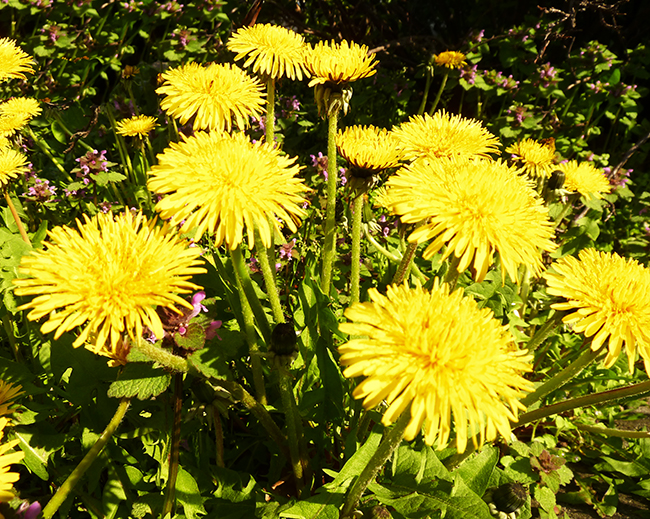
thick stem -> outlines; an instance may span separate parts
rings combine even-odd
[[[435,55],[432,54],[427,65],[426,70],[426,75],[425,86],[421,103],[417,113],[417,115],[423,115],[424,111],[425,111],[431,84],[433,76],[433,63]]]
[[[277,371],[282,404],[284,409],[289,446],[291,464],[296,484],[297,495],[299,496],[304,485],[303,476],[303,468],[300,457],[300,440],[297,429],[296,424],[298,417],[296,416],[295,401],[290,374],[284,368],[279,368]]]
[[[451,258],[449,262],[449,268],[447,272],[445,277],[444,282],[448,284],[450,292],[454,290],[459,277],[458,266],[460,262],[460,258],[452,253]]]
[[[351,258],[351,273],[350,296],[350,305],[360,301],[360,260],[361,238],[361,229],[364,201],[364,195],[360,194],[354,199],[353,206]]]
[[[336,139],[338,112],[334,111],[329,115],[328,124],[328,175],[326,193],[327,201],[325,223],[322,264],[321,287],[324,294],[329,297],[331,282],[333,265],[336,253],[336,223],[335,219],[337,172],[337,158]]]
[[[187,373],[190,369],[187,360],[168,351],[158,347],[143,339],[139,338],[136,342],[132,343],[132,347],[152,360],[176,372]]]
[[[22,238],[27,244],[31,245],[31,242],[28,236],[20,218],[14,205],[9,195],[8,191],[5,186],[3,190],[6,201],[17,226],[19,232]]]
[[[347,495],[343,508],[340,514],[340,519],[345,519],[351,516],[365,490],[372,481],[401,442],[404,432],[410,421],[411,417],[410,406],[402,412],[402,414],[393,427],[386,431],[376,451],[370,459],[355,482]]]
[[[72,178],[66,170],[61,164],[54,156],[51,151],[46,141],[38,138],[33,132],[29,126],[26,126],[24,130],[28,133],[35,143],[41,150],[50,160],[54,165],[63,175],[67,181],[71,182]]]
[[[175,506],[175,496],[176,486],[179,464],[179,454],[181,430],[182,395],[183,381],[183,374],[177,373],[174,377],[173,416],[173,420],[171,440],[171,446],[169,459],[168,476],[164,497],[162,517],[166,517],[169,514],[173,514]]]
[[[529,352],[535,351],[539,345],[547,339],[560,322],[565,312],[556,312],[553,316],[548,319],[535,333],[525,346]]]
[[[371,245],[387,258],[394,263],[400,264],[401,260],[401,257],[397,256],[386,249],[371,235],[367,228],[367,226],[363,226],[364,234],[365,237]],[[420,271],[416,264],[412,262],[411,264],[411,268],[413,272],[420,281],[424,283],[429,279]]]
[[[397,271],[392,281],[393,284],[401,284],[404,280],[409,269],[412,263],[418,244],[414,242],[408,244],[397,270]]]
[[[441,84],[436,97],[429,111],[429,115],[433,115],[438,104],[445,87],[449,75],[449,71],[445,71]]]
[[[215,429],[215,438],[216,460],[216,465],[221,468],[225,467],[224,454],[224,440],[222,424],[219,410],[215,404],[212,407],[213,420],[213,424]]]
[[[59,488],[55,494],[43,510],[42,515],[43,519],[49,519],[53,517],[56,512],[65,501],[77,483],[101,452],[117,428],[124,417],[129,406],[130,399],[122,399],[113,417],[101,435],[82,460]]]
[[[266,83],[267,89],[267,102],[266,127],[265,134],[266,142],[272,145],[274,144],[274,130],[275,108],[275,78],[269,78]]]
[[[276,283],[274,272],[275,266],[270,264],[268,251],[262,242],[260,235],[257,229],[255,231],[255,247],[259,264],[263,275],[266,287],[266,291],[271,307],[274,319],[276,324],[285,322],[284,314],[282,308]],[[270,231],[273,232],[273,227]]]

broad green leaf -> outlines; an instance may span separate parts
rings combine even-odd
[[[232,379],[232,374],[227,362],[219,348],[219,344],[216,343],[211,346],[204,348],[193,353],[188,359],[188,363],[199,372],[206,377],[222,380],[227,380]]]
[[[47,443],[57,445],[57,449],[52,450],[38,446],[41,443],[46,444],[37,439],[35,434],[30,430],[16,427],[14,431],[15,436],[19,441],[20,448],[24,453],[23,464],[27,466],[30,470],[40,478],[45,481],[49,481],[49,474],[47,469],[48,459],[52,453],[63,445],[64,435],[56,435],[56,439],[52,438],[55,441]]]
[[[381,440],[382,434],[373,430],[366,441],[345,464],[341,470],[336,476],[334,480],[325,486],[331,489],[341,486],[348,487],[352,479],[360,474],[365,467],[372,456],[375,452]]]
[[[106,519],[114,519],[117,515],[120,503],[127,499],[122,483],[116,475],[114,470],[108,470],[109,477],[104,486],[102,493],[102,502],[104,514]]]
[[[321,492],[304,500],[299,501],[289,508],[282,511],[279,515],[281,518],[294,519],[339,519],[339,508],[343,503],[345,496],[345,492]]]
[[[206,513],[203,503],[204,499],[201,495],[199,488],[194,478],[185,470],[181,467],[179,469],[176,486],[176,496],[179,502],[182,504],[185,515],[188,519],[197,519],[201,515]]]
[[[601,456],[600,459],[602,463],[595,464],[595,468],[600,471],[609,471],[607,472],[615,471],[630,477],[642,477],[650,475],[650,468],[641,463],[636,461],[630,462],[617,460],[607,456]]]
[[[482,449],[478,455],[461,464],[457,471],[471,490],[481,497],[484,494],[492,475],[498,461],[499,456],[498,449],[492,446],[487,446]]]
[[[163,370],[144,363],[128,363],[117,380],[111,384],[107,395],[114,398],[130,398],[135,397],[141,400],[146,400],[151,398],[157,396],[167,389],[171,381],[171,375],[167,372]]]

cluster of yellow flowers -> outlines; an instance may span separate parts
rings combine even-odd
[[[19,474],[14,472],[10,472],[10,465],[16,464],[23,459],[24,455],[23,451],[11,452],[15,446],[20,442],[16,439],[0,444],[0,502],[6,502],[12,500],[15,496],[12,491],[13,485],[19,478]],[[14,402],[16,398],[23,393],[20,386],[0,380],[0,442],[3,438],[5,433],[5,428],[11,424],[10,416],[16,409]]]

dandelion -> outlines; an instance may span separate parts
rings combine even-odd
[[[13,452],[7,452],[18,444],[20,440],[16,439],[11,441],[0,444],[0,502],[7,502],[12,500],[16,495],[12,492],[13,484],[19,480],[19,474],[15,472],[9,472],[10,465],[18,463],[23,459],[24,455],[23,451]],[[8,423],[6,416],[0,419],[0,441],[4,435],[4,430]]]
[[[464,452],[469,436],[476,446],[495,439],[498,433],[508,441],[511,433],[510,422],[516,422],[519,409],[526,409],[519,401],[525,391],[530,391],[532,384],[522,377],[522,373],[531,371],[531,356],[517,349],[510,334],[487,308],[480,309],[474,300],[463,296],[461,289],[449,294],[449,286],[436,280],[431,290],[394,285],[389,286],[385,297],[373,288],[368,291],[371,302],[354,304],[344,314],[352,322],[339,325],[342,332],[359,337],[339,346],[341,364],[346,367],[343,373],[348,378],[365,376],[352,393],[356,399],[363,398],[364,407],[371,410],[384,400],[388,406],[381,422],[387,426],[394,422],[410,404],[411,418],[403,437],[408,440],[414,439],[424,427],[424,441],[431,446],[436,440],[440,450],[447,446],[452,429],[452,414],[458,452]]]
[[[161,103],[161,108],[185,125],[194,116],[193,129],[231,130],[233,118],[239,130],[247,127],[250,116],[260,117],[264,103],[263,87],[257,79],[252,78],[236,66],[228,64],[211,64],[206,67],[193,62],[163,73],[164,84],[155,91],[166,96]]]
[[[15,41],[8,38],[0,38],[0,82],[13,78],[26,79],[25,73],[33,73],[33,61],[31,57],[16,45]]]
[[[568,256],[560,259],[552,265],[552,270],[543,274],[548,284],[547,293],[562,297],[568,301],[550,305],[556,310],[573,312],[563,318],[564,323],[571,323],[575,332],[584,333],[586,337],[592,337],[591,350],[597,351],[608,341],[608,353],[604,363],[607,368],[616,361],[624,344],[628,356],[629,368],[632,372],[638,353],[642,357],[646,370],[650,375],[650,271],[635,260],[622,258],[615,253],[608,253],[589,248],[579,252],[579,258]]]
[[[426,222],[409,235],[408,242],[420,244],[434,238],[424,251],[423,258],[428,259],[446,244],[443,260],[453,253],[459,260],[457,269],[460,273],[473,264],[476,281],[482,281],[497,252],[501,260],[503,278],[507,272],[516,283],[518,267],[522,264],[529,266],[535,275],[542,271],[542,251],[553,251],[556,247],[552,241],[553,227],[544,204],[529,184],[502,161],[437,159],[429,161],[421,160],[399,170],[388,180],[382,203],[401,218],[404,223]]]
[[[205,232],[215,233],[214,239],[217,246],[225,242],[230,249],[234,249],[242,242],[244,228],[247,228],[249,248],[254,246],[254,227],[258,227],[264,247],[272,246],[272,225],[279,231],[279,222],[269,216],[274,215],[283,220],[294,233],[297,229],[296,222],[306,214],[300,206],[305,200],[300,194],[309,190],[298,177],[300,166],[294,164],[296,159],[285,156],[268,143],[253,143],[242,133],[233,134],[199,132],[180,143],[174,143],[158,156],[158,164],[152,167],[148,185],[153,192],[167,195],[157,203],[156,208],[164,219],[171,218],[172,226],[184,221],[180,230],[186,232],[196,228],[195,240],[199,240]]]
[[[21,385],[15,385],[0,379],[0,417],[4,417],[13,413],[15,409],[14,400],[23,393]]]
[[[424,114],[424,116],[416,115],[393,131],[399,147],[406,160],[413,160],[420,157],[457,157],[461,158],[474,156],[487,157],[492,153],[498,153],[499,140],[481,125],[479,121],[464,118],[458,115],[452,115],[442,109],[433,115]]]
[[[337,134],[337,147],[341,155],[348,160],[356,172],[359,172],[361,176],[368,176],[375,172],[399,166],[400,154],[396,148],[396,142],[392,134],[387,129],[381,129],[371,126],[351,126]]]
[[[377,62],[374,55],[368,55],[368,48],[364,45],[360,46],[354,42],[350,43],[344,40],[340,44],[333,42],[318,42],[315,47],[309,47],[306,54],[305,63],[307,69],[313,76],[309,84],[310,87],[315,85],[329,83],[342,84],[351,82],[374,75]]]
[[[121,121],[117,123],[117,134],[128,137],[146,137],[157,126],[156,122],[156,118],[151,116],[139,115]]]
[[[586,197],[602,198],[602,193],[607,193],[611,190],[609,181],[602,170],[597,169],[594,165],[588,162],[578,163],[575,159],[570,161],[557,165],[558,169],[565,173],[564,188],[571,191],[575,191]]]
[[[18,271],[26,277],[13,280],[18,296],[35,296],[31,301],[19,307],[20,310],[31,310],[28,315],[29,320],[48,319],[40,328],[44,334],[55,331],[55,339],[79,326],[85,325],[72,345],[78,347],[86,343],[90,351],[124,362],[125,356],[123,345],[125,332],[132,341],[137,341],[147,327],[158,337],[165,335],[162,324],[155,310],[158,305],[179,311],[176,306],[192,307],[189,303],[177,295],[191,292],[200,287],[188,281],[194,274],[205,272],[198,258],[201,248],[188,248],[185,242],[171,234],[169,224],[158,228],[153,221],[148,221],[140,214],[134,215],[128,211],[118,216],[100,213],[91,219],[84,215],[84,223],[77,221],[78,231],[65,226],[56,228],[49,232],[50,241],[44,250],[36,251],[23,257]]]
[[[445,51],[435,56],[434,61],[437,66],[441,66],[452,69],[458,69],[467,64],[465,60],[466,57],[463,53],[455,51]]]
[[[26,157],[20,152],[8,147],[2,147],[0,150],[0,187],[6,186],[10,180],[22,174],[28,170],[27,161]]]
[[[228,49],[237,53],[234,60],[239,60],[249,56],[243,66],[248,68],[252,63],[254,72],[270,77],[276,80],[286,76],[293,80],[302,80],[303,74],[308,75],[304,62],[304,57],[307,46],[302,36],[286,28],[270,24],[256,24],[252,26],[240,28],[227,42]]]
[[[533,178],[545,178],[549,177],[554,168],[555,147],[542,142],[537,142],[532,139],[526,139],[510,146],[505,151],[513,155],[513,160],[517,163],[519,170],[526,173]]]
[[[32,118],[37,116],[41,113],[41,109],[37,100],[30,98],[12,98],[0,104],[0,136],[9,137],[26,126]]]

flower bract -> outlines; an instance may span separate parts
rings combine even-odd
[[[465,59],[466,57],[463,53],[456,51],[445,51],[435,56],[434,60],[436,65],[446,67],[452,69],[456,69],[466,65]]]
[[[5,147],[0,147],[0,187],[7,185],[10,180],[25,172],[27,168],[28,161],[24,154],[23,154],[7,146]]]
[[[607,368],[616,361],[624,344],[631,372],[638,353],[642,357],[646,370],[650,375],[650,270],[634,260],[621,257],[615,253],[600,252],[594,249],[585,249],[579,252],[579,257],[568,256],[560,259],[544,275],[548,284],[547,293],[565,298],[566,302],[556,303],[550,306],[558,310],[571,312],[563,318],[564,322],[571,323],[574,331],[592,338],[591,349],[597,352],[607,341],[608,351],[604,363]]]
[[[521,376],[530,369],[531,356],[517,349],[507,328],[495,319],[489,309],[480,309],[474,300],[463,296],[460,290],[450,294],[447,284],[439,285],[437,278],[431,290],[394,285],[389,286],[385,296],[372,287],[368,292],[371,302],[355,304],[345,311],[345,316],[352,322],[340,324],[340,331],[357,337],[338,347],[346,378],[364,377],[352,393],[355,398],[363,398],[364,407],[371,410],[384,400],[388,406],[381,421],[385,425],[391,424],[410,406],[410,421],[404,435],[407,440],[415,439],[424,425],[424,441],[430,445],[437,441],[439,450],[446,447],[454,424],[458,452],[464,452],[470,436],[475,445],[495,439],[498,433],[508,441],[511,431],[510,422],[517,420],[519,409],[525,409],[519,400],[533,385]]]
[[[19,474],[16,472],[10,472],[10,465],[18,463],[23,459],[24,455],[23,451],[13,452],[7,452],[13,449],[19,442],[19,438],[8,442],[4,442],[0,444],[0,502],[7,502],[13,500],[15,495],[12,491],[14,483],[19,480]],[[0,417],[0,441],[2,440],[8,421],[6,417]]]
[[[270,24],[256,24],[250,27],[242,27],[228,40],[227,45],[228,49],[237,53],[234,60],[239,60],[248,57],[243,67],[249,67],[252,63],[254,72],[276,79],[286,76],[292,79],[302,80],[303,75],[309,75],[304,64],[304,57],[307,46],[302,36],[286,28]]]
[[[54,228],[50,233],[46,248],[23,257],[18,271],[25,277],[14,279],[16,295],[33,297],[30,302],[20,305],[19,310],[29,310],[29,320],[48,319],[40,328],[43,333],[55,332],[54,339],[78,327],[83,327],[73,344],[76,348],[88,342],[87,347],[96,353],[121,361],[121,344],[126,336],[135,341],[141,339],[145,326],[160,338],[165,332],[156,310],[157,305],[174,309],[178,306],[192,307],[181,295],[201,288],[188,280],[194,275],[205,271],[199,258],[201,251],[199,247],[190,248],[171,231],[169,225],[159,227],[141,215],[127,212],[117,216],[101,213],[78,224],[78,231],[65,226]]]
[[[0,38],[0,82],[13,78],[26,79],[25,73],[33,73],[33,60],[30,56],[17,46],[15,41],[8,38]]]
[[[499,140],[481,125],[479,121],[464,118],[458,115],[452,115],[442,109],[432,116],[428,114],[414,116],[393,131],[406,160],[413,160],[420,157],[459,157],[463,158],[476,156],[487,157],[492,153],[498,153]]]
[[[309,86],[328,83],[341,84],[347,83],[371,76],[376,73],[375,67],[377,62],[374,55],[368,55],[368,48],[364,45],[360,46],[354,42],[350,43],[344,40],[340,43],[319,41],[314,47],[310,47],[306,53],[305,64],[312,76]]]
[[[274,147],[266,143],[253,143],[242,133],[233,134],[199,132],[180,143],[172,143],[158,158],[158,164],[152,167],[148,186],[154,192],[165,195],[155,206],[164,219],[171,218],[172,225],[184,221],[181,230],[186,231],[196,229],[195,240],[199,239],[206,232],[213,233],[217,246],[225,242],[230,249],[234,249],[242,242],[244,229],[247,229],[249,247],[254,245],[254,227],[258,228],[262,241],[266,247],[271,247],[274,229],[269,223],[269,216],[274,215],[284,221],[292,231],[297,231],[296,222],[306,214],[301,206],[305,201],[301,194],[309,190],[298,177],[300,166],[295,164],[296,159],[283,155]],[[279,223],[272,217],[272,225],[279,230]]]
[[[122,120],[117,123],[117,132],[119,135],[131,137],[146,137],[156,126],[156,118],[151,116],[140,115]]]
[[[570,191],[575,191],[586,197],[602,198],[602,194],[610,191],[610,184],[603,171],[597,168],[592,164],[588,162],[582,162],[580,163],[575,160],[571,160],[567,162],[559,164],[555,167],[565,173],[564,188]]]
[[[433,239],[422,254],[426,260],[446,245],[443,260],[453,253],[459,260],[457,268],[460,273],[473,264],[476,281],[482,281],[497,252],[500,256],[503,276],[508,273],[513,282],[517,282],[519,265],[526,264],[535,275],[542,270],[542,251],[553,251],[556,246],[551,240],[554,231],[546,208],[531,186],[503,162],[480,159],[466,160],[443,159],[425,160],[421,159],[399,170],[387,181],[382,203],[401,218],[404,223],[424,222],[410,234],[409,242],[421,243]]]
[[[511,153],[518,166],[519,170],[526,173],[533,178],[541,177],[545,178],[550,176],[551,172],[555,169],[554,161],[555,153],[555,147],[532,139],[525,139],[506,148],[506,153]]]
[[[194,117],[193,129],[231,130],[233,118],[239,130],[248,127],[250,116],[259,117],[263,111],[264,101],[263,87],[259,80],[252,78],[236,66],[228,64],[212,64],[205,66],[195,63],[190,63],[170,70],[162,74],[165,83],[155,91],[166,96],[161,102],[161,108],[184,124]]]
[[[338,133],[336,141],[339,152],[344,157],[356,168],[368,171],[377,171],[398,166],[401,155],[396,147],[396,142],[391,132],[385,129],[380,129],[372,126],[351,126]]]

